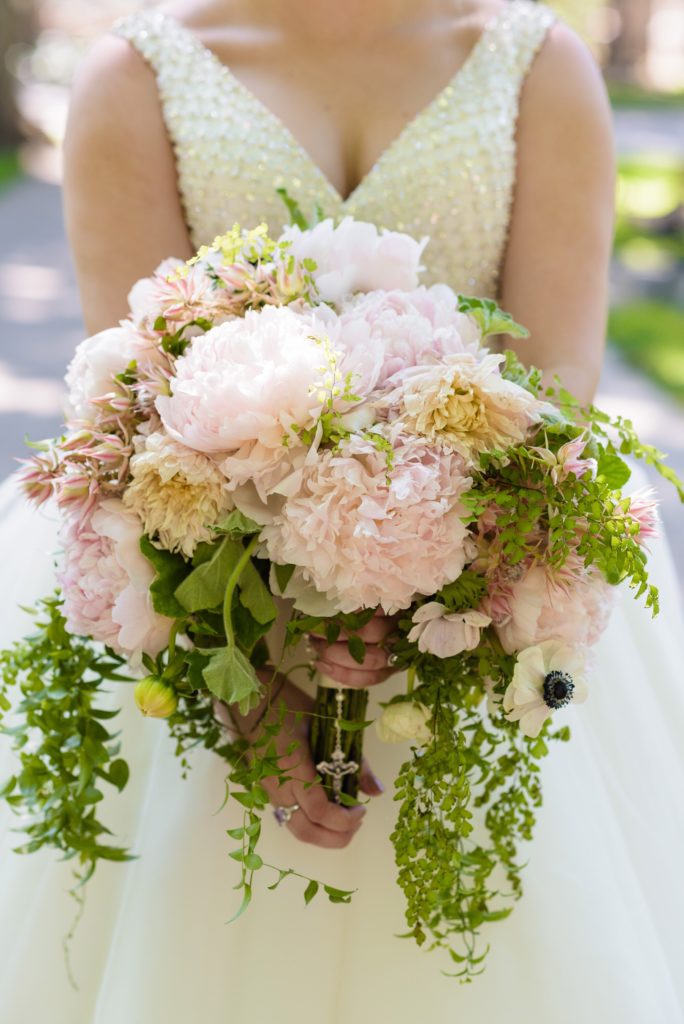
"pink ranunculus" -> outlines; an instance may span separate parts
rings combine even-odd
[[[414,625],[408,635],[408,641],[417,641],[420,651],[430,653],[440,658],[454,657],[466,650],[474,650],[480,642],[482,630],[492,622],[489,616],[476,609],[455,613],[449,613],[447,607],[436,600],[425,604],[416,610],[412,618]]]
[[[152,606],[149,587],[154,577],[154,569],[140,551],[141,526],[136,516],[126,510],[119,499],[108,499],[101,502],[85,522],[69,518],[63,526],[60,535],[64,553],[64,560],[58,576],[64,596],[64,612],[70,632],[109,644],[113,649],[130,657],[132,664],[138,668],[143,651],[153,657],[167,645],[172,620],[158,614]]]
[[[395,289],[409,290],[417,287],[422,253],[428,239],[419,242],[406,234],[385,230],[379,231],[372,223],[355,221],[350,217],[346,217],[336,226],[331,218],[322,221],[313,228],[303,231],[295,225],[287,226],[280,239],[291,243],[290,251],[299,261],[309,258],[316,262],[317,269],[312,273],[321,301],[338,304],[353,293]]]
[[[533,564],[522,578],[512,584],[509,602],[510,616],[503,622],[496,624],[496,631],[506,652],[511,654],[550,639],[561,641],[570,645],[586,647],[595,644],[605,630],[614,603],[614,590],[597,571],[584,570],[578,566],[564,580],[555,578],[545,565]]]
[[[311,427],[321,410],[320,385],[330,374],[328,335],[329,318],[320,318],[314,313],[299,315],[287,307],[268,306],[259,311],[248,311],[244,318],[231,320],[197,338],[176,363],[176,376],[171,382],[172,395],[157,397],[156,406],[167,431],[174,439],[202,452],[235,452],[243,445],[256,441],[269,448],[279,448],[292,426]]]
[[[471,484],[459,456],[408,439],[393,440],[393,465],[389,472],[385,454],[366,438],[352,435],[337,451],[325,451],[303,469],[300,491],[287,497],[279,513],[262,530],[263,551],[273,562],[297,566],[285,596],[296,596],[296,605],[303,610],[327,602],[327,608],[350,612],[357,608],[381,605],[387,614],[409,606],[416,594],[430,595],[458,577],[474,551],[467,528],[462,520],[466,512],[459,499]]]
[[[382,389],[394,374],[422,363],[428,355],[440,357],[448,354],[478,351],[481,331],[474,320],[457,309],[457,296],[445,285],[436,285],[429,288],[422,286],[410,291],[373,292],[356,296],[342,310],[340,316],[340,344],[347,353],[343,365],[354,373],[353,387],[364,396],[377,387]]]
[[[90,423],[97,422],[101,417],[100,409],[95,400],[116,390],[115,376],[124,371],[134,360],[139,368],[162,365],[166,360],[166,356],[153,341],[140,335],[129,321],[121,321],[119,326],[102,331],[84,340],[78,345],[67,370],[65,379],[69,392],[66,414],[69,418]]]

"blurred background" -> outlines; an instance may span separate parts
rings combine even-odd
[[[612,268],[608,355],[597,405],[631,417],[645,439],[669,451],[671,464],[684,475],[684,0],[547,0],[584,38],[602,66],[613,106],[619,158],[616,230]],[[23,435],[36,439],[59,433],[62,378],[69,357],[83,334],[77,292],[62,223],[60,192],[60,151],[73,72],[90,42],[119,16],[144,5],[134,0],[0,0],[0,480],[15,467],[12,456],[23,454]],[[663,489],[665,523],[684,579],[684,517],[676,496]]]

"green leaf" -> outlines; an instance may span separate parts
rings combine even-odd
[[[120,758],[118,758],[111,762],[107,776],[108,780],[120,791],[123,790],[127,783],[130,775],[129,767],[126,761]]]
[[[364,640],[359,635],[353,635],[348,638],[347,645],[351,655],[357,663],[361,664],[364,662],[366,647]]]
[[[350,903],[353,893],[356,890],[348,891],[338,889],[324,883],[324,890],[331,902],[336,903]]]
[[[618,455],[613,453],[608,450],[605,450],[600,453],[598,460],[597,477],[604,480],[607,486],[613,490],[617,490],[623,487],[628,481],[631,475],[631,470],[625,461]]]
[[[234,509],[229,515],[214,528],[218,532],[228,534],[235,537],[249,536],[260,532],[261,526],[247,517],[238,509]]]
[[[505,333],[520,338],[529,336],[529,332],[526,328],[515,321],[510,314],[502,310],[493,300],[458,294],[458,309],[474,318],[482,330],[483,338],[491,334]]]
[[[277,607],[271,594],[251,560],[249,560],[242,571],[239,582],[240,594],[240,601],[250,612],[257,622],[264,625],[273,621],[277,615]]]
[[[287,209],[291,219],[291,223],[303,230],[307,230],[309,226],[307,219],[305,218],[297,201],[290,196],[286,188],[281,187],[276,189],[277,194],[280,196]]]
[[[186,610],[175,596],[175,591],[189,573],[189,567],[181,556],[155,547],[147,536],[143,535],[140,540],[140,548],[142,553],[155,569],[156,574],[149,588],[154,609],[160,614],[173,618],[183,618],[186,614]]]
[[[191,612],[214,608],[222,602],[230,575],[244,551],[243,545],[238,541],[226,535],[217,547],[211,559],[201,564],[191,572],[175,591],[175,596],[186,611]]]
[[[251,871],[260,869],[263,865],[263,861],[260,855],[253,853],[246,853],[244,859],[244,863],[246,868]]]
[[[277,583],[281,593],[284,593],[295,569],[295,565],[287,565],[273,564],[273,568],[275,573]]]
[[[305,904],[308,905],[313,899],[316,895],[320,887],[318,882],[314,880],[310,880],[305,890],[304,895]]]
[[[203,671],[203,676],[210,691],[221,700],[229,704],[238,703],[241,714],[245,714],[258,703],[258,699],[261,693],[261,684],[252,665],[240,650],[234,647],[223,647],[214,651]]]

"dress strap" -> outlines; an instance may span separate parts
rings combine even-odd
[[[158,79],[163,79],[170,69],[176,67],[178,72],[187,71],[196,62],[197,48],[193,43],[193,35],[183,30],[181,25],[157,9],[148,8],[118,18],[111,26],[109,31],[126,39],[136,48],[153,69]]]
[[[509,0],[508,8],[495,22],[489,35],[486,50],[491,58],[491,64],[498,68],[500,74],[504,74],[517,91],[524,79],[551,25],[558,20],[558,14],[545,3],[532,0]]]

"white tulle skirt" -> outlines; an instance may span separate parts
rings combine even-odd
[[[164,723],[139,716],[129,686],[113,686],[108,701],[122,704],[123,753],[130,762],[132,778],[124,794],[107,796],[101,807],[105,822],[140,858],[127,864],[101,864],[89,886],[85,910],[72,945],[73,968],[80,991],[69,986],[60,945],[76,910],[69,894],[71,866],[46,850],[28,857],[14,854],[16,820],[3,805],[0,880],[0,1021],[9,1024],[178,1024],[252,1021],[256,1024],[368,1024],[373,1021],[487,1024],[684,1024],[684,688],[681,669],[684,626],[672,564],[665,541],[652,545],[652,577],[661,589],[662,614],[655,620],[625,592],[598,649],[598,666],[587,703],[561,712],[573,731],[570,744],[554,744],[543,764],[544,798],[535,839],[526,845],[525,894],[508,919],[482,928],[491,948],[485,973],[466,986],[439,973],[446,960],[394,935],[404,930],[402,894],[396,885],[390,834],[394,819],[392,781],[409,748],[382,745],[369,729],[366,744],[371,764],[388,789],[373,801],[361,830],[345,851],[330,851],[302,845],[266,815],[262,853],[266,860],[356,891],[351,905],[331,905],[321,895],[305,908],[299,881],[289,878],[273,893],[264,889],[275,878],[265,873],[253,905],[235,923],[225,924],[237,907],[238,866],[227,855],[234,845],[225,830],[239,823],[235,807],[222,809],[224,769],[217,755],[197,750],[189,779],[183,781]],[[11,479],[0,487],[0,564],[3,573],[0,647],[30,628],[30,619],[16,607],[51,591],[55,522],[25,505]],[[0,775],[12,774],[13,760],[7,741],[0,737]],[[383,699],[403,681],[399,676],[374,692],[371,700]]]

